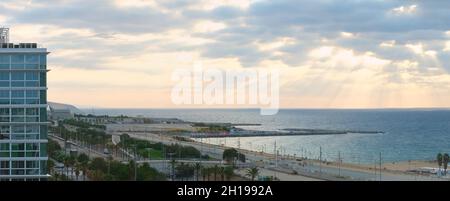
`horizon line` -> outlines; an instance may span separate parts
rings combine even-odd
[[[279,110],[439,110],[437,109],[444,110],[450,110],[450,107],[390,107],[368,108],[352,108],[344,107],[340,108],[312,107],[311,108],[307,107],[287,107],[283,108],[279,108]],[[160,107],[156,108],[148,107],[139,107],[134,108],[122,107],[81,107],[75,105],[75,107],[85,110],[94,109],[129,109],[134,110],[143,109],[166,110],[215,110],[213,109],[222,110],[257,110],[262,109],[257,107],[253,108],[194,108],[196,107],[190,108],[180,108]]]

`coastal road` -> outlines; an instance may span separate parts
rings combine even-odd
[[[340,168],[325,164],[319,165],[319,161],[307,160],[307,165],[302,165],[296,160],[279,157],[277,165],[274,169],[275,161],[275,157],[270,154],[251,151],[240,149],[239,151],[245,154],[247,160],[251,163],[255,164],[259,167],[268,170],[285,169],[294,171],[309,179],[332,180],[352,180],[375,181],[380,180],[379,171],[375,172],[374,170],[363,170],[348,168],[344,167]],[[150,133],[145,133],[127,132],[131,137],[156,142],[160,142],[164,144],[173,144],[177,143],[184,146],[192,146],[201,151],[202,154],[207,154],[214,158],[222,158],[222,154],[225,149],[230,148],[224,146],[208,144],[197,142],[178,141],[167,136]],[[434,181],[445,180],[445,179],[429,176],[401,173],[393,173],[388,171],[382,170],[381,175],[381,181]],[[292,176],[293,174],[288,174]]]

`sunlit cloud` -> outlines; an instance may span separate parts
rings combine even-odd
[[[224,23],[220,23],[211,21],[208,21],[204,20],[206,21],[201,21],[196,23],[194,26],[194,32],[198,32],[202,33],[213,32],[226,28],[226,26]]]
[[[444,51],[450,51],[450,41],[447,41],[445,46],[443,50]]]
[[[355,36],[355,34],[348,32],[341,32],[341,36],[345,38],[351,38]]]
[[[99,0],[95,1],[79,0],[54,1],[50,0],[35,1],[1,0],[0,24],[11,27],[11,41],[16,42],[38,42],[49,49],[49,99],[84,106],[121,107],[174,107],[170,103],[170,75],[175,69],[192,67],[193,63],[201,61],[206,68],[229,69],[256,68],[277,68],[282,71],[281,106],[287,107],[450,107],[450,79],[450,10],[450,2],[444,1],[382,1],[330,1],[324,0],[310,1],[284,0],[278,1],[256,0],[225,0],[221,1],[199,0]],[[116,93],[124,93],[123,97],[116,97]]]
[[[389,41],[385,41],[381,43],[380,42],[380,47],[392,47],[396,44],[395,40],[391,40]]]
[[[392,9],[392,13],[393,12],[397,14],[410,14],[416,12],[417,8],[417,5],[412,5],[408,6],[402,6]]]
[[[267,42],[256,42],[256,44],[259,50],[264,51],[273,51],[284,46],[289,45],[295,44],[295,40],[296,41],[294,38],[286,37],[281,37],[283,38],[278,38],[273,41]]]

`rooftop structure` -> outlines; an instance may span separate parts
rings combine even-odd
[[[0,27],[0,44],[5,43],[9,43],[9,28],[6,28]]]

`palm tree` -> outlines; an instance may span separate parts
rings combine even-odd
[[[437,160],[439,168],[439,173],[441,171],[441,167],[443,162],[443,155],[440,153],[438,153],[437,156]]]
[[[207,176],[207,180],[210,181],[211,168],[205,168],[205,170],[204,170]]]
[[[208,168],[202,167],[201,166],[201,170],[203,181],[206,181],[206,175],[207,171],[206,173],[207,169]]]
[[[247,169],[247,173],[246,176],[249,176],[251,179],[251,181],[255,181],[254,180],[259,174],[259,169],[256,167],[251,168]]]
[[[108,175],[110,175],[111,163],[113,161],[113,157],[110,155],[109,154],[107,158],[108,160]]]
[[[170,161],[172,172],[171,170],[171,174],[172,182],[174,180],[175,168],[175,166],[177,162],[176,163],[175,159],[173,159]]]
[[[83,173],[83,181],[86,181],[88,167],[88,163],[87,162],[85,163],[81,163],[81,169]]]
[[[71,156],[70,156],[68,160],[69,165],[68,163],[68,165],[72,167],[71,170],[71,175],[75,174],[74,173],[74,168],[76,161],[75,157]]]
[[[76,181],[78,181],[78,176],[79,178],[81,168],[81,164],[77,162],[75,164],[75,169]]]
[[[194,168],[195,168],[196,176],[196,181],[200,180],[199,179],[199,175],[201,167],[202,167],[200,163],[195,163]]]
[[[48,160],[47,162],[47,166],[49,174],[52,175],[53,169],[55,166],[55,164],[53,160]]]
[[[219,172],[221,177],[221,181],[225,181],[224,176],[225,178],[225,168],[224,167],[220,167]]]
[[[70,162],[69,161],[69,157],[64,157],[63,163],[66,169],[66,175],[69,175],[69,168]]]
[[[59,174],[60,173],[56,172],[55,171],[54,176],[55,181],[58,181],[58,178]]]
[[[224,173],[227,180],[229,181],[234,174],[234,168],[231,166],[229,166],[225,168]]]
[[[447,172],[447,168],[449,161],[449,154],[447,153],[445,153],[443,157],[444,174],[445,176]]]
[[[217,181],[217,177],[218,169],[219,169],[217,165],[215,165],[213,169],[214,173],[214,181]]]

